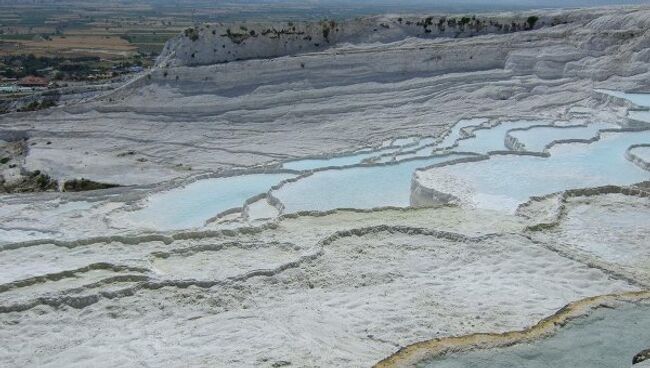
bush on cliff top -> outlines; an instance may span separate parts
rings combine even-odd
[[[189,28],[184,31],[184,35],[189,38],[193,41],[197,41],[199,38],[199,33],[197,29],[191,28]]]
[[[526,22],[527,22],[529,29],[532,29],[535,25],[539,19],[539,17],[535,16],[532,16],[528,17]]]

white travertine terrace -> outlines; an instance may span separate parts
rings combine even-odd
[[[644,6],[477,16],[461,29],[455,16],[385,16],[332,23],[203,25],[171,40],[154,68],[141,77],[92,100],[34,113],[0,115],[0,153],[10,161],[0,165],[2,190],[29,178],[37,170],[50,176],[61,188],[66,180],[83,178],[120,187],[78,193],[54,191],[0,194],[0,342],[0,366],[191,366],[195,367],[370,366],[411,344],[438,338],[527,328],[572,302],[605,294],[633,293],[640,298],[650,287],[647,220],[650,215],[647,157],[650,129],[637,115],[647,112],[643,91],[650,91],[650,8]],[[532,15],[539,18],[532,30],[522,24]],[[515,33],[498,25],[519,23]]]

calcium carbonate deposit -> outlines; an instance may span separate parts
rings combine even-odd
[[[106,94],[45,111],[1,115],[0,128],[0,367],[104,367],[127,366],[184,367],[516,367],[630,367],[636,353],[649,348],[650,252],[650,12],[649,6],[479,15],[386,16],[310,23],[246,23],[246,33],[238,24],[206,24],[192,28],[168,42],[156,65],[143,75]]]
[[[644,349],[650,337],[647,327],[650,323],[650,308],[647,304],[642,306],[634,305],[625,305],[614,310],[602,309],[595,311],[592,315],[577,320],[554,336],[540,341],[506,348],[472,352],[461,356],[450,355],[442,359],[429,362],[421,366],[446,368],[455,367],[541,367],[571,367],[625,366],[620,363]],[[576,341],[580,342],[582,349],[575,351],[574,346]],[[612,345],[606,344],[613,339],[618,340],[617,344]]]

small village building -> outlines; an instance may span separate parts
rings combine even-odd
[[[27,76],[25,77],[20,79],[17,84],[22,87],[48,87],[49,83],[49,81],[47,78],[35,76]]]

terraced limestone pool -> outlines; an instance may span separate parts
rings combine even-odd
[[[640,121],[650,123],[650,111],[632,110],[633,111],[629,111],[628,116],[629,118]]]
[[[371,160],[375,163],[385,163],[423,157],[431,156],[433,152],[434,148],[440,150],[451,147],[460,137],[460,133],[461,129],[472,126],[476,126],[486,122],[488,120],[480,117],[475,119],[464,119],[457,122],[451,129],[442,141],[436,144],[436,138],[430,136],[424,137],[413,137],[399,138],[385,141],[379,149],[362,149],[352,153],[329,158],[314,158],[289,161],[282,164],[282,168],[301,171],[313,170],[326,168],[352,166],[360,164],[367,160]]]
[[[428,158],[401,162],[390,165],[351,168],[340,170],[327,170],[317,172],[310,176],[285,185],[271,194],[281,201],[284,206],[284,213],[292,213],[302,211],[324,211],[339,208],[352,208],[367,209],[388,206],[408,207],[410,203],[410,192],[411,178],[414,171],[419,168],[466,156],[453,153],[453,155],[441,155]]]
[[[650,107],[650,93],[630,93],[618,91],[606,90],[600,89],[595,91],[603,93],[613,96],[625,99],[639,106]]]
[[[301,171],[312,170],[328,167],[341,167],[360,164],[364,160],[379,156],[381,154],[385,154],[398,152],[401,148],[397,147],[393,147],[391,148],[384,148],[377,151],[365,152],[357,153],[329,158],[319,158],[290,161],[283,164],[282,167],[286,169]]]
[[[551,157],[522,156],[513,154],[497,155],[483,161],[451,165],[418,173],[419,181],[440,192],[451,194],[461,199],[461,202],[477,207],[509,211],[514,211],[519,204],[526,201],[530,196],[541,195],[573,188],[592,187],[611,184],[618,185],[626,185],[650,179],[650,172],[643,170],[625,158],[625,151],[632,145],[650,142],[650,131],[616,133],[610,132],[601,134],[601,139],[590,144],[580,143],[561,144],[553,146],[549,151]]]
[[[650,143],[649,141],[648,145],[634,147],[629,151],[632,153],[636,156],[640,158],[644,161],[650,163]]]
[[[488,119],[480,118],[474,119],[467,119],[461,120],[454,125],[447,136],[438,144],[436,148],[442,150],[451,148],[461,136],[461,130],[465,128],[471,127],[478,126],[488,121]]]
[[[432,155],[434,147],[436,143],[436,139],[432,137],[426,137],[421,139],[416,145],[411,147],[407,147],[395,153],[382,155],[376,162],[381,163],[391,162],[398,161],[420,157],[426,157]]]
[[[412,136],[410,137],[400,138],[384,141],[380,148],[376,149],[362,149],[352,153],[328,158],[314,158],[289,161],[282,164],[282,168],[291,170],[304,171],[335,167],[342,167],[360,164],[367,160],[371,160],[377,162],[385,162],[394,155],[404,150],[416,150],[422,147],[433,144],[436,140],[432,137],[421,137]]]
[[[457,140],[461,137],[461,132],[462,128],[475,127],[487,122],[489,119],[479,118],[473,119],[464,119],[459,121],[453,126],[442,140],[436,143],[436,139],[430,137],[422,139],[415,147],[390,156],[382,157],[379,162],[385,162],[398,161],[410,159],[430,156],[435,152],[443,152],[452,149]]]
[[[419,368],[564,368],[612,368],[631,367],[634,355],[650,346],[650,305],[630,303],[616,308],[599,308],[589,315],[572,321],[552,336],[535,342],[518,344],[510,347],[471,351],[464,353],[455,353],[418,364]]]
[[[469,138],[458,141],[458,146],[454,148],[454,151],[463,152],[486,153],[492,151],[501,151],[506,150],[505,141],[506,134],[509,130],[517,128],[526,128],[535,125],[548,125],[552,123],[546,121],[515,121],[511,122],[503,122],[497,126],[486,129],[478,129],[473,131],[474,137]]]
[[[539,127],[535,127],[525,130],[517,130],[509,132],[508,135],[513,138],[518,142],[524,145],[526,151],[540,152],[544,151],[547,145],[554,141],[572,139],[588,139],[596,136],[601,129],[609,129],[618,128],[617,125],[605,123],[594,123],[582,126],[578,125],[559,127],[553,126]]]
[[[605,90],[601,89],[596,91],[598,92],[625,99],[642,108],[650,108],[650,93],[629,93],[617,91]],[[631,119],[643,122],[647,122],[650,123],[650,111],[636,110],[630,110],[628,113],[628,117]]]
[[[255,174],[199,180],[183,187],[151,195],[143,208],[132,212],[128,216],[130,220],[141,225],[162,230],[169,230],[199,227],[203,225],[205,221],[229,209],[241,207],[247,199],[259,194],[264,193],[281,181],[295,176],[294,174]]]
[[[411,181],[414,172],[422,168],[475,154],[506,150],[505,137],[509,132],[525,145],[527,150],[540,151],[553,140],[571,138],[588,139],[597,135],[600,129],[613,128],[611,124],[601,123],[560,128],[548,126],[552,122],[534,121],[513,121],[485,127],[474,131],[475,137],[461,139],[461,129],[486,123],[485,119],[460,120],[437,146],[433,137],[411,137],[389,140],[378,149],[365,148],[348,155],[333,158],[296,160],[285,163],[284,168],[313,173],[296,181],[287,183],[272,192],[272,197],[280,201],[283,214],[304,211],[324,211],[341,208],[368,209],[387,206],[406,207],[410,205]],[[486,161],[451,165],[440,169],[461,181],[460,188],[470,186],[474,204],[480,207],[512,210],[531,196],[577,187],[611,184],[628,184],[648,179],[648,174],[625,159],[624,152],[632,144],[650,142],[647,132],[621,134],[605,133],[602,140],[592,144],[563,144],[552,149],[550,158],[514,155],[497,155]],[[293,174],[253,174],[232,177],[200,180],[185,187],[152,195],[142,209],[129,213],[129,221],[148,228],[167,230],[201,227],[209,219],[229,209],[242,207],[248,198],[267,191],[284,179],[297,176]],[[247,207],[245,214],[249,220],[275,218],[279,213],[265,199]],[[431,155],[435,147],[452,148],[451,153]],[[379,165],[360,164],[369,159]]]

